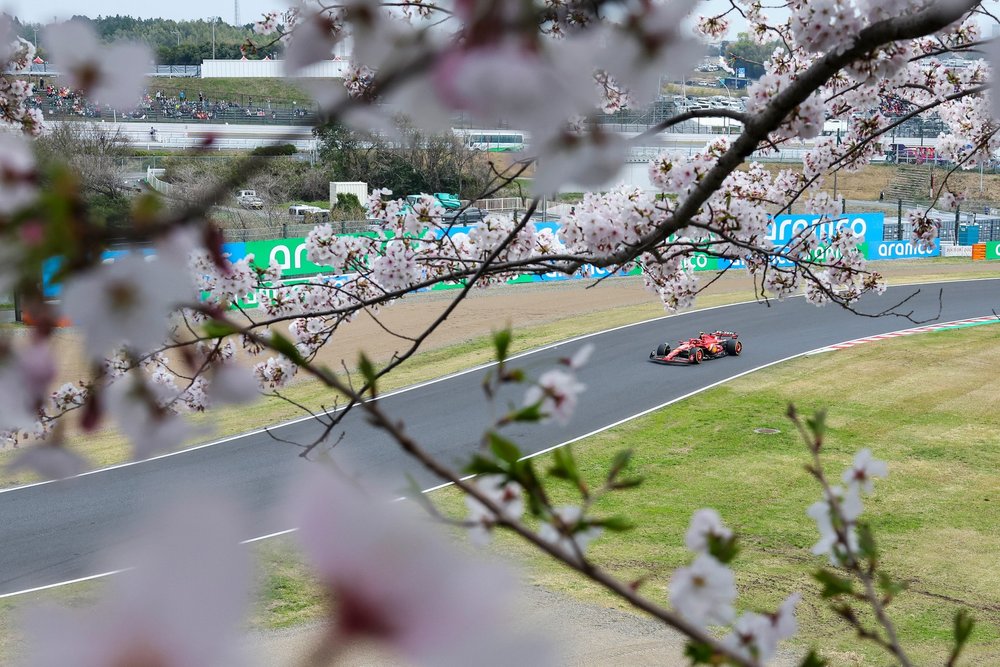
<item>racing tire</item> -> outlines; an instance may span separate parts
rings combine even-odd
[[[742,351],[742,343],[739,341],[731,338],[724,341],[724,348],[727,355],[734,356],[739,356]]]
[[[703,359],[703,352],[700,348],[696,348],[689,353],[689,359],[690,363],[696,364],[700,364]]]
[[[659,345],[656,349],[655,356],[662,357],[666,356],[670,352],[671,348],[669,344],[665,343]]]

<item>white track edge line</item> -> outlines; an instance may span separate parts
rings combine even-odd
[[[307,415],[274,425],[224,437],[214,441],[166,453],[138,461],[131,461],[84,472],[70,477],[53,480],[47,480],[1,489],[1,494],[88,476],[134,466],[176,456],[240,439],[312,420],[313,416]],[[507,361],[542,352],[589,338],[628,328],[675,317],[680,314],[672,314],[644,320],[578,336],[524,351],[508,357]],[[498,362],[492,361],[379,395],[376,400],[387,398],[419,389],[464,375],[495,366]],[[693,310],[682,314],[703,312],[728,307],[756,303],[756,299]],[[342,411],[345,407],[341,407],[328,411],[323,414],[332,414]]]
[[[266,427],[249,431],[138,461],[132,461],[96,469],[58,480],[48,480],[0,489],[0,494],[51,484],[55,482],[98,474],[180,455],[250,436],[312,420],[314,416],[305,416]],[[703,308],[648,319],[578,336],[521,352],[511,356],[510,360],[542,352],[589,338],[624,329],[685,315],[750,304],[760,302],[759,298]],[[378,399],[387,398],[418,389],[437,383],[494,366],[496,361],[482,364],[380,395]],[[904,283],[889,285],[890,288],[970,282],[980,282],[1000,280],[1000,278],[966,278],[946,281]],[[802,294],[788,296],[787,299],[804,298]],[[341,407],[325,413],[330,414],[341,411],[345,408]]]
[[[138,461],[131,461],[84,472],[74,476],[57,480],[48,480],[1,489],[0,494],[34,487],[120,469],[180,455],[233,441],[242,438],[312,420],[314,416],[304,416],[267,427],[253,430],[149,458]],[[685,315],[760,302],[757,298],[743,301],[698,309],[648,319],[578,336],[521,352],[508,357],[512,360],[615,331]],[[379,396],[378,399],[387,398],[487,368],[495,366],[497,362],[489,362],[410,386],[398,389]],[[903,283],[889,286],[890,288],[955,283],[1000,280],[1000,278],[968,278],[959,280],[916,283]],[[325,413],[330,414],[342,411],[342,407]],[[802,293],[787,298],[803,298]]]
[[[703,387],[605,426],[550,447],[525,456],[521,460],[528,460],[582,440],[664,408],[708,390],[766,368],[802,357],[811,356],[820,353],[838,351],[837,349],[827,346],[800,353],[755,367]],[[1,599],[47,590],[114,575],[125,570],[115,570],[90,576],[4,594],[0,594]],[[291,528],[241,541],[241,546],[297,532],[299,528]],[[421,490],[422,495],[454,485],[451,481]],[[477,475],[468,475],[459,479],[464,481],[475,477]],[[618,327],[607,331],[613,331],[624,327]],[[652,321],[665,318],[656,318]]]
[[[65,581],[13,592],[0,594],[0,599],[4,599],[31,593],[43,591],[56,588],[103,578],[126,571],[129,568],[114,570]]]

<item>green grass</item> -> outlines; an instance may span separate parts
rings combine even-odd
[[[1000,453],[995,435],[1000,425],[1000,394],[993,370],[1000,365],[1000,326],[981,327],[896,339],[797,360],[753,374],[575,444],[574,452],[585,477],[598,481],[616,451],[626,447],[635,450],[633,470],[646,478],[641,489],[603,498],[595,508],[600,514],[624,514],[638,523],[638,530],[598,540],[590,552],[595,562],[627,580],[647,575],[644,592],[663,604],[670,571],[690,559],[681,542],[692,511],[714,506],[740,535],[743,549],[735,563],[742,609],[771,609],[792,590],[802,591],[800,648],[816,643],[835,664],[889,664],[878,650],[858,642],[822,604],[809,574],[824,562],[808,554],[817,532],[804,510],[820,493],[805,471],[806,451],[782,415],[791,400],[804,412],[829,407],[831,426],[824,457],[834,478],[859,448],[870,447],[890,464],[891,474],[866,502],[866,516],[873,522],[888,572],[909,581],[912,588],[889,607],[904,643],[918,664],[941,663],[948,647],[952,614],[961,606],[969,607],[979,622],[965,664],[993,664],[1000,661],[1000,578],[994,555],[1000,551],[1000,498],[996,483],[1000,470]],[[325,597],[301,565],[288,537],[259,545],[261,595],[251,623],[258,628],[284,628],[320,617]],[[499,535],[490,552],[525,564],[534,583],[588,600],[612,605],[612,597],[552,564],[509,536]],[[41,596],[83,604],[98,587],[91,585],[82,593],[75,587]],[[452,489],[432,495],[444,511],[461,515],[461,500]],[[451,347],[428,355],[437,364],[457,351]],[[760,426],[782,429],[778,435],[757,435],[752,430]],[[9,613],[1,613],[0,629],[10,629]],[[558,501],[573,499],[565,488],[555,494]],[[470,354],[477,344],[461,346]]]
[[[235,78],[186,79],[182,78],[155,78],[147,81],[147,87],[151,95],[159,90],[172,97],[183,90],[187,98],[197,100],[199,92],[203,92],[208,99],[212,101],[225,99],[230,101],[244,99],[248,96],[253,97],[255,106],[265,104],[269,98],[274,103],[284,103],[313,104],[312,96],[303,89],[299,80],[288,78],[255,78],[251,79]],[[339,84],[339,80],[331,79],[317,79],[310,83],[331,85]]]
[[[425,349],[379,384],[383,392],[408,386],[491,361],[491,348],[488,335],[483,335],[455,344],[433,349]],[[516,353],[583,334],[640,321],[663,315],[662,308],[652,300],[648,305],[621,307],[596,313],[590,312],[517,331],[511,353]],[[185,444],[191,446],[303,416],[301,411],[284,401],[267,397],[255,404],[251,411],[243,406],[213,410],[210,414],[196,414],[187,416],[201,435]],[[992,263],[981,262],[974,273],[957,274],[948,270],[970,263],[964,258],[941,258],[932,260],[900,260],[874,263],[873,269],[885,272],[890,283],[923,282],[961,278],[997,277],[997,270]],[[97,468],[112,465],[128,460],[131,451],[126,440],[113,428],[105,428],[81,438],[70,438],[70,447],[75,448]],[[304,380],[295,383],[283,392],[285,396],[313,410],[328,408],[341,398],[315,381]],[[698,307],[710,307],[753,299],[751,291],[723,287],[718,292],[699,296]],[[0,471],[0,488],[37,481],[31,473]],[[17,454],[16,450],[0,450],[0,466]],[[20,325],[0,323],[0,330],[16,328]],[[388,359],[374,359],[383,362]]]
[[[253,97],[255,106],[270,99],[274,103],[284,103],[313,104],[313,98],[302,84],[302,80],[293,78],[186,78],[150,77],[146,79],[145,87],[152,96],[159,90],[171,97],[177,96],[180,91],[184,91],[187,99],[197,101],[200,91],[211,101],[221,100],[238,101],[248,96]],[[340,85],[340,79],[309,79],[309,85]],[[27,77],[37,85],[38,78],[53,79],[49,74],[39,77]]]
[[[1000,327],[990,326],[884,342],[794,361],[738,380],[574,445],[579,465],[589,479],[598,482],[616,450],[631,447],[635,452],[634,470],[646,478],[640,491],[603,498],[596,507],[599,513],[628,515],[640,528],[621,537],[607,537],[594,544],[592,559],[626,580],[651,574],[643,590],[662,603],[670,571],[690,559],[681,542],[692,511],[714,506],[742,537],[743,550],[735,564],[743,609],[772,608],[792,590],[803,591],[800,644],[822,646],[835,664],[890,664],[876,648],[859,643],[824,606],[809,575],[824,562],[808,553],[818,534],[804,508],[820,497],[816,484],[803,469],[807,452],[782,416],[791,401],[803,412],[829,407],[831,428],[824,453],[830,475],[836,478],[857,450],[868,446],[890,465],[891,475],[866,502],[866,515],[873,522],[887,571],[910,582],[911,588],[890,607],[902,640],[919,664],[942,663],[948,651],[953,613],[963,605],[979,620],[966,664],[996,664],[1000,658],[1000,572],[994,557],[1000,550],[1000,496],[997,492],[1000,458],[995,435],[1000,423],[1000,394],[993,370],[1000,361]],[[499,540],[493,551],[525,562],[538,585],[611,605],[614,600],[508,538]],[[450,490],[437,497],[449,512],[461,507],[456,493]],[[757,435],[756,427],[780,428],[780,435]]]

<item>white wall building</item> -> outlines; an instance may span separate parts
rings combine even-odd
[[[284,60],[203,60],[201,67],[201,78],[287,78]],[[349,66],[349,62],[345,56],[336,55],[334,59],[323,61],[307,67],[297,73],[296,78],[343,78]]]

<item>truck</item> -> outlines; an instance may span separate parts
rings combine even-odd
[[[248,209],[254,209],[258,210],[263,209],[264,205],[263,201],[257,194],[255,190],[241,190],[237,193],[236,200],[241,207]]]

